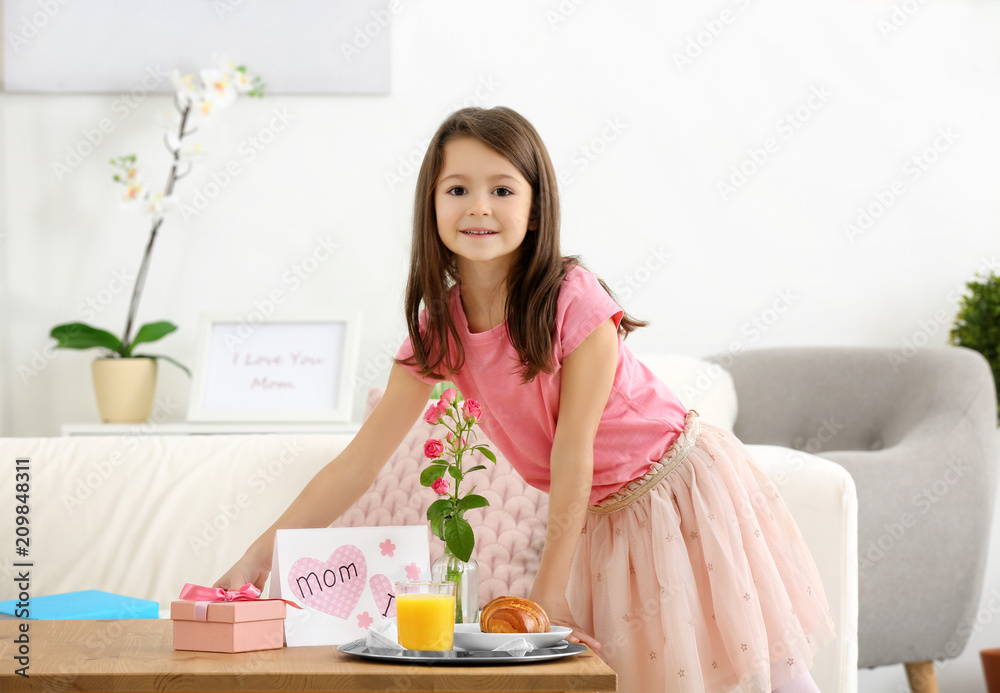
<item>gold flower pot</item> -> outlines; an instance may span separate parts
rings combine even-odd
[[[146,357],[122,358],[96,358],[92,365],[92,371],[96,398],[101,418],[104,423],[141,423],[147,420],[151,412],[154,398],[157,373],[157,360]]]

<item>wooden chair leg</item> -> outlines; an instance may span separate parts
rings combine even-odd
[[[905,667],[910,688],[913,693],[938,693],[938,689],[933,661],[905,663]]]

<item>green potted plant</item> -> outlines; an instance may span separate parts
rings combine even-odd
[[[966,347],[975,350],[984,356],[990,365],[1000,400],[1000,277],[992,272],[988,275],[978,275],[966,284],[966,292],[962,297],[954,325],[950,333],[950,340],[952,344]]]
[[[132,332],[155,241],[165,216],[175,203],[174,186],[178,180],[188,175],[201,152],[199,146],[188,146],[184,141],[197,131],[196,122],[203,122],[234,101],[239,93],[254,97],[262,97],[264,85],[259,78],[248,78],[245,67],[224,60],[218,68],[201,70],[197,78],[174,71],[172,76],[175,92],[173,102],[178,116],[170,123],[177,131],[165,133],[164,143],[173,160],[163,193],[152,193],[142,179],[135,154],[118,157],[110,162],[116,171],[112,179],[124,188],[121,200],[126,205],[139,206],[152,216],[151,229],[133,289],[124,331],[120,337],[108,331],[80,322],[64,323],[52,328],[49,335],[57,341],[56,348],[84,349],[99,348],[105,352],[93,362],[92,369],[98,406],[103,421],[110,423],[142,422],[148,418],[153,403],[158,360],[163,359],[175,364],[191,376],[186,367],[168,356],[136,352],[137,346],[158,341],[178,328],[172,322],[164,321],[146,323]]]

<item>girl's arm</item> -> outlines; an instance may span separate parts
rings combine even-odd
[[[433,385],[421,382],[400,365],[393,364],[385,393],[379,403],[343,452],[319,471],[280,517],[249,547],[244,555],[214,586],[234,590],[250,581],[262,590],[270,570],[276,529],[325,527],[332,523],[368,489],[381,469],[399,445],[427,404]]]
[[[594,649],[601,647],[592,634],[582,631],[572,618],[565,594],[591,491],[593,471],[593,447],[599,423],[610,393],[617,365],[618,341],[616,324],[610,319],[597,328],[563,360],[562,368],[559,413],[550,461],[551,481],[545,546],[530,597],[544,607],[552,622],[574,628],[571,640],[584,642]]]

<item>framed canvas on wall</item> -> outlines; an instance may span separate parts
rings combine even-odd
[[[269,94],[384,94],[390,92],[390,28],[401,7],[401,0],[352,0],[348,3],[319,0],[97,0],[84,2],[21,0],[6,0],[2,3],[4,35],[3,72],[4,91],[44,93],[111,93],[136,98],[136,91],[171,93],[170,71],[176,69],[184,74],[213,65],[224,56],[263,76]]]

